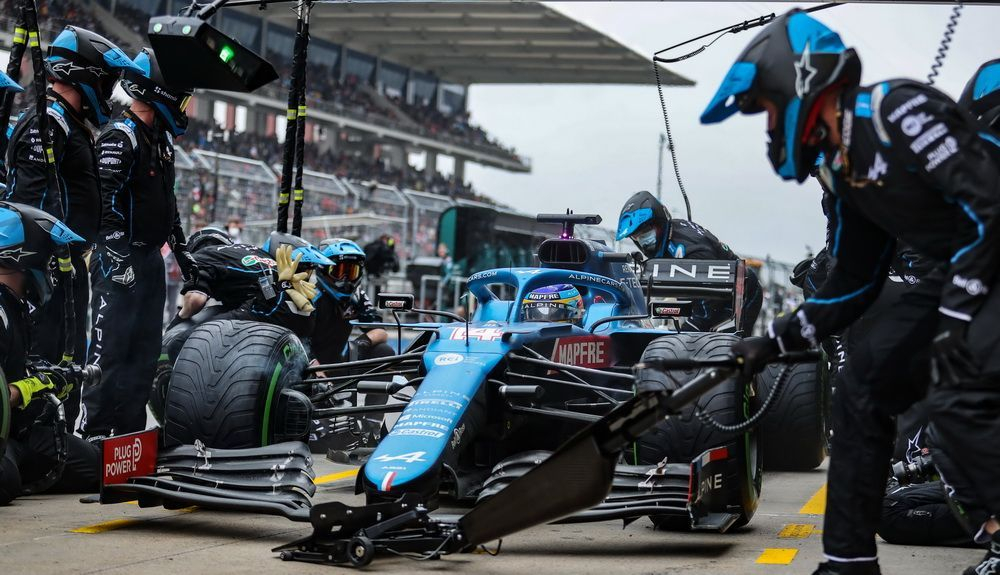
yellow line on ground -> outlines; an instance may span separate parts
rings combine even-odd
[[[790,564],[793,560],[797,553],[798,549],[778,548],[768,548],[763,551],[756,561],[759,564],[786,565]]]
[[[148,519],[128,518],[121,518],[107,521],[71,530],[72,533],[91,534],[96,534],[118,529],[137,523],[144,521],[148,521]],[[190,513],[197,510],[196,506],[186,508],[178,509],[178,513]]]
[[[798,513],[802,514],[823,515],[825,512],[825,508],[827,496],[827,485],[824,483],[817,491],[802,507]]]
[[[811,534],[815,533],[815,525],[809,524],[786,524],[778,534],[778,538],[787,539],[803,539],[808,538]]]
[[[139,522],[139,519],[117,519],[88,526],[81,527],[70,531],[74,533],[95,534],[121,528]]]
[[[314,480],[315,485],[330,483],[341,480],[356,477],[360,469],[352,469],[350,470],[324,475],[319,477]]]

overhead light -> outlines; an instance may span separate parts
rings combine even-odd
[[[148,36],[165,79],[171,87],[182,89],[201,88],[243,92],[251,92],[277,79],[279,75],[268,61],[198,17],[162,16],[149,19]]]

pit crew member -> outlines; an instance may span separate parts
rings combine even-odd
[[[700,119],[705,123],[720,122],[736,112],[768,114],[769,160],[782,179],[806,180],[821,151],[825,156],[818,175],[837,197],[830,223],[836,234],[830,255],[835,261],[825,284],[794,312],[771,322],[767,337],[744,340],[733,347],[751,369],[758,368],[783,350],[804,349],[853,323],[877,297],[899,241],[911,246],[938,268],[871,327],[847,359],[834,398],[834,430],[823,541],[827,559],[815,573],[879,573],[874,534],[879,519],[894,431],[891,419],[924,394],[898,374],[930,369],[928,357],[933,356],[935,382],[929,397],[930,418],[946,456],[934,461],[958,496],[981,502],[994,516],[1000,509],[1000,388],[995,384],[1000,374],[1000,333],[994,327],[1000,308],[998,281],[1000,190],[1000,143],[986,128],[941,92],[915,81],[896,80],[860,87],[861,60],[833,31],[798,9],[771,22],[738,57]],[[969,518],[981,542],[993,538],[993,549],[979,566],[988,569],[1000,562],[1000,539],[995,518]]]

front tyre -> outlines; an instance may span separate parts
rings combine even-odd
[[[308,360],[301,342],[290,330],[274,325],[250,321],[214,320],[197,327],[190,335],[178,355],[166,394],[164,436],[166,445],[193,444],[198,439],[209,447],[232,449],[257,447],[294,439],[281,432],[288,427],[287,418],[294,418],[298,425],[307,414],[300,414],[301,395],[289,388],[299,382]]]
[[[728,508],[739,511],[739,517],[732,526],[737,527],[748,524],[756,510],[762,484],[763,459],[755,430],[733,436],[704,423],[694,415],[695,406],[723,425],[736,425],[749,417],[752,389],[738,378],[732,378],[717,386],[679,414],[662,421],[638,440],[633,455],[637,464],[655,465],[665,459],[671,463],[690,463],[711,448],[726,447],[731,463],[722,481],[726,494]],[[642,355],[642,360],[691,358],[704,360],[729,358],[731,347],[741,338],[727,333],[680,333],[661,337],[651,342]],[[700,375],[704,369],[676,370],[667,373],[646,369],[637,373],[637,386],[659,385],[675,390]],[[651,516],[652,523],[664,529],[688,529],[691,523],[685,518]]]

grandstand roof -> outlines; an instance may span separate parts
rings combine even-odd
[[[446,81],[461,84],[539,84],[552,83],[585,84],[649,84],[654,82],[649,57],[634,50],[549,6],[536,2],[440,2],[348,3],[316,3],[311,16],[311,34],[407,66],[432,72]],[[268,20],[295,28],[295,13],[283,6],[268,9]],[[692,81],[661,67],[661,80],[667,85],[693,85]],[[248,13],[257,13],[256,8],[241,8]]]

